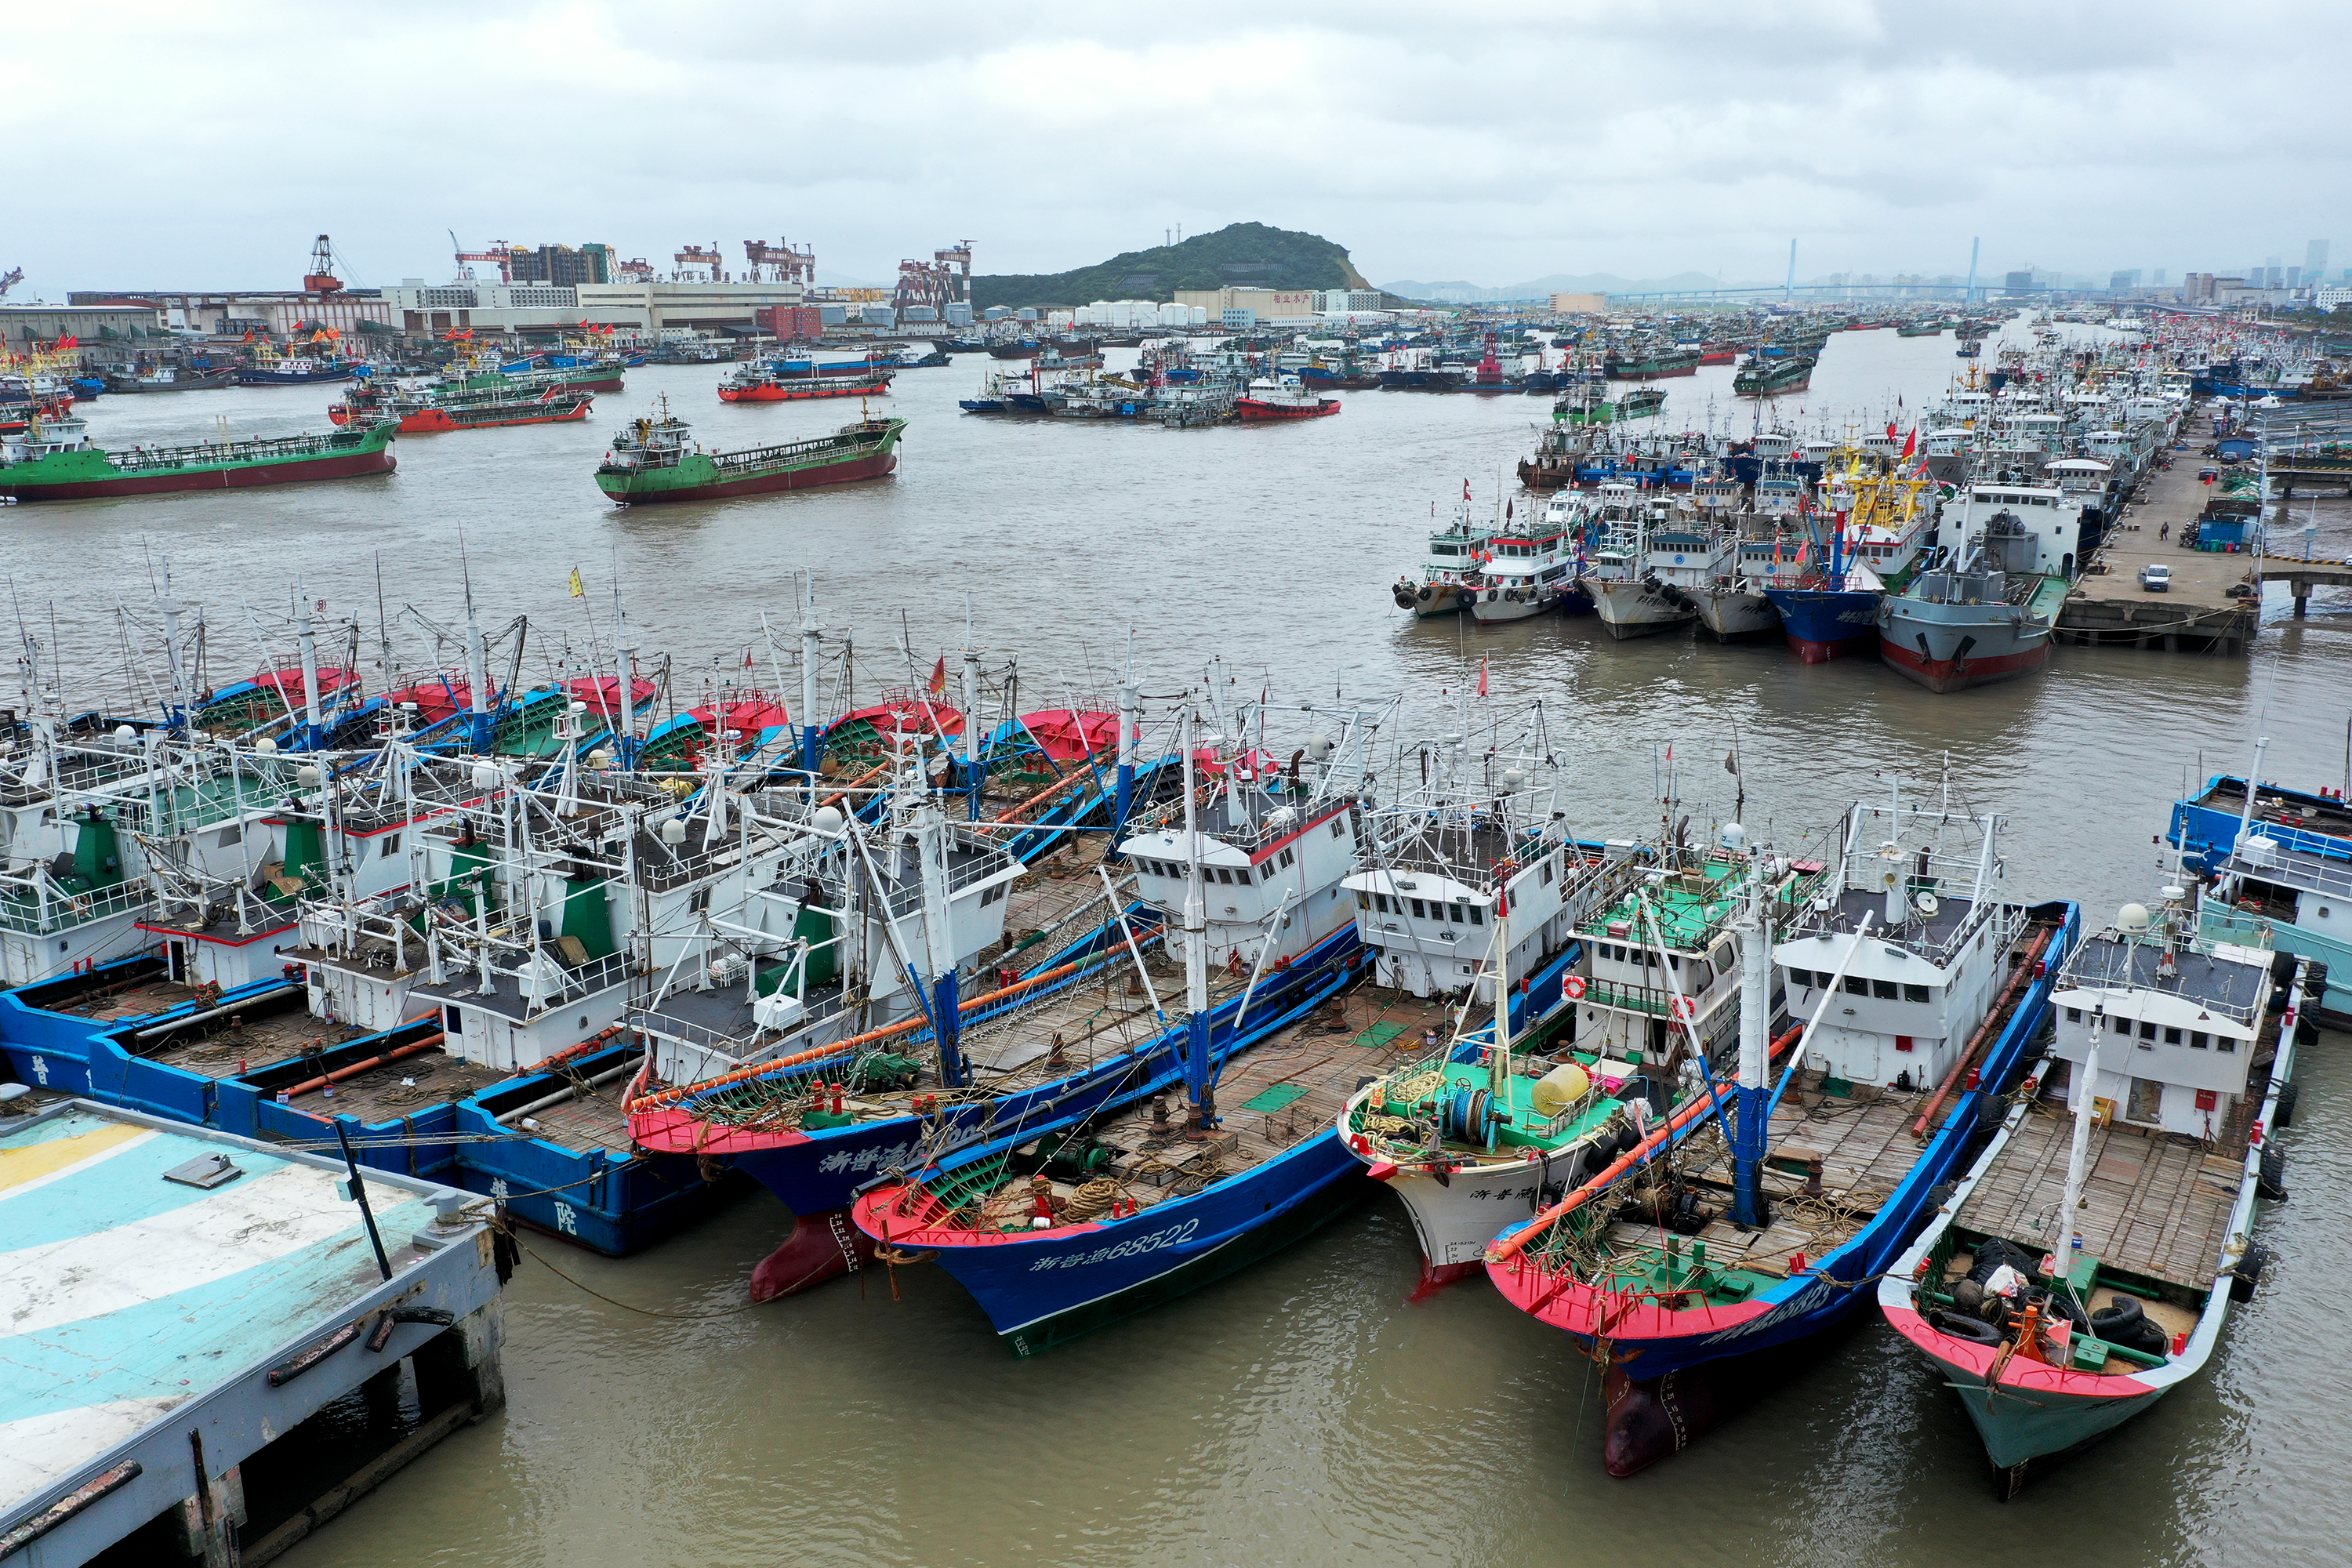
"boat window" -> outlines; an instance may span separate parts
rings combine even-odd
[[[1800,988],[1811,988],[1813,984],[1812,973],[1808,970],[1790,966],[1785,971],[1788,982],[1790,985]]]
[[[2179,1045],[2182,1043],[2183,1032],[2180,1028],[2168,1026],[2164,1031],[2164,1042],[2170,1045]]]
[[[1872,983],[1874,996],[1878,999],[1895,999],[1899,994],[1897,983],[1887,981],[1878,980]]]
[[[1667,957],[1667,963],[1670,968],[1676,973],[1680,972],[1680,954],[1669,953]]]
[[[2221,1034],[2215,1034],[2214,1038],[2214,1047],[2217,1051],[2227,1053],[2234,1053],[2237,1047],[2237,1042],[2233,1037]]]
[[[1423,900],[1416,898],[1411,900],[1411,909],[1413,919],[1423,919],[1426,917]]]
[[[1869,993],[1869,983],[1864,978],[1857,976],[1849,976],[1845,982],[1845,991],[1849,994],[1866,996]]]
[[[1480,906],[1475,904],[1468,906],[1470,922],[1474,925],[1483,925],[1483,912]]]
[[[399,851],[401,836],[397,831],[387,835],[383,840],[380,853],[380,858],[389,858]]]
[[[2118,1035],[2128,1036],[2131,1031],[2131,1024],[2129,1020],[2118,1016],[2111,1019],[2113,1032]]]
[[[692,891],[689,897],[689,911],[694,912],[705,912],[709,910],[712,888],[707,884]]]
[[[2068,1022],[2078,1023],[2082,1021],[2082,1010],[2078,1007],[2069,1007],[2064,1011]]]
[[[1343,836],[1345,826],[1343,820],[1336,819],[1332,823],[1331,827],[1332,837],[1339,837]]]
[[[2209,1035],[2202,1031],[2193,1031],[2189,1036],[2189,1043],[2191,1048],[2205,1049],[2209,1047]]]
[[[1548,885],[1553,880],[1554,866],[1552,859],[1548,858],[1541,866],[1540,873],[1541,880]]]
[[[1931,999],[1930,987],[1907,984],[1903,986],[1904,999],[1907,1002],[1921,1004],[1928,1003]]]
[[[1281,851],[1278,858],[1281,865],[1286,868],[1294,863],[1294,853],[1292,849],[1286,847]]]
[[[1453,923],[1465,923],[1466,920],[1464,906],[1458,903],[1448,906],[1448,919]]]
[[[1369,910],[1372,907],[1370,899],[1363,892],[1359,892],[1355,895],[1358,907],[1361,910]]]
[[[2144,1040],[2154,1040],[2157,1037],[2157,1025],[2151,1021],[2142,1021],[2138,1026],[2138,1037]]]

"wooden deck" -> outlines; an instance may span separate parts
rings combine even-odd
[[[2250,1121],[2262,1101],[2277,1052],[2279,1016],[2267,1014],[2253,1049],[2248,1089],[2210,1144],[2121,1122],[2091,1130],[2081,1224],[2084,1253],[2100,1260],[2101,1269],[2178,1289],[2201,1298],[2216,1276],[2231,1212],[2241,1189]],[[1994,1236],[2031,1247],[2049,1248],[2058,1232],[2074,1122],[2069,1109],[2053,1100],[2037,1102],[1956,1216],[1955,1228],[1969,1241]]]
[[[2105,1269],[2202,1292],[2214,1279],[2242,1173],[2242,1159],[2210,1152],[2198,1142],[2125,1126],[2093,1128],[2081,1225],[2084,1250]],[[2062,1106],[2038,1105],[2011,1137],[1997,1166],[1976,1186],[1956,1221],[1969,1237],[1997,1237],[2045,1251],[2054,1244],[2063,1202],[2072,1134],[2072,1117]]]
[[[1143,1207],[1195,1193],[1216,1180],[1261,1163],[1306,1140],[1331,1130],[1350,1095],[1368,1079],[1402,1068],[1422,1056],[1421,1026],[1444,1028],[1447,1020],[1410,995],[1360,986],[1318,1007],[1313,1015],[1254,1047],[1229,1066],[1215,1092],[1223,1128],[1209,1140],[1189,1141],[1182,1136],[1184,1104],[1181,1088],[1163,1097],[1166,1121],[1155,1121],[1151,1101],[1141,1102],[1093,1131],[1093,1142],[1116,1151],[1109,1175],[1120,1198]],[[986,1203],[983,1219],[1017,1229],[1033,1196],[1028,1181],[1004,1183]],[[1412,1026],[1377,1047],[1358,1043],[1373,1026],[1386,1022]],[[1066,1201],[1077,1192],[1076,1184],[1056,1181],[1051,1190]],[[1250,1110],[1249,1100],[1282,1101],[1267,1110]]]

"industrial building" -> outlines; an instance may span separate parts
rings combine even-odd
[[[1177,304],[1202,310],[1208,321],[1245,326],[1270,325],[1313,325],[1320,312],[1323,291],[1307,289],[1288,290],[1244,286],[1231,286],[1211,290],[1174,290],[1174,300]],[[1246,321],[1236,315],[1246,311]]]
[[[326,293],[300,290],[185,290],[133,289],[72,291],[68,299],[75,307],[121,307],[160,313],[165,327],[179,331],[215,335],[251,334],[288,336],[299,329],[323,326],[349,334],[399,327],[382,291],[370,289],[341,289]]]
[[[79,358],[86,363],[106,356],[109,343],[162,335],[167,327],[162,310],[142,302],[110,302],[58,306],[30,302],[17,305],[0,305],[0,353],[21,353],[30,344],[53,342],[67,335],[79,340]]]

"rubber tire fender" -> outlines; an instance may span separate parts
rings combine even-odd
[[[1946,1336],[1989,1348],[1999,1346],[2004,1341],[2000,1331],[1990,1324],[1958,1313],[1937,1311],[1928,1319],[1929,1326]]]
[[[2252,1300],[2261,1280],[2263,1269],[2271,1256],[2270,1250],[2260,1242],[2250,1244],[2234,1269],[2230,1287],[2231,1300],[2242,1303]]]
[[[2285,1156],[2284,1151],[2273,1146],[2264,1149],[2260,1158],[2257,1180],[2257,1191],[2260,1195],[2272,1202],[2285,1202],[2288,1197],[2285,1174]]]
[[[2111,1343],[2125,1343],[2139,1324],[2146,1321],[2144,1309],[2136,1298],[2119,1294],[2111,1305],[2090,1314],[2087,1325],[2092,1335]]]
[[[2291,1081],[2281,1086],[2277,1096],[2272,1127],[2283,1131],[2292,1125],[2294,1113],[2298,1096],[2298,1084]]]

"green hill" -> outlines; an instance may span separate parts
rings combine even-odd
[[[1097,265],[1052,275],[985,275],[973,278],[974,307],[1081,306],[1100,300],[1131,299],[1168,302],[1175,291],[1246,286],[1295,289],[1371,287],[1352,266],[1346,248],[1317,236],[1252,223],[1239,223],[1171,245],[1121,255]]]

